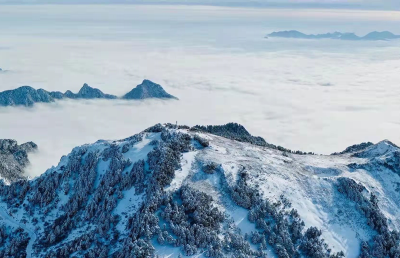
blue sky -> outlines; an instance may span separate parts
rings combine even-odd
[[[105,3],[109,4],[122,3],[144,3],[155,4],[159,3],[166,4],[199,4],[206,5],[229,6],[244,6],[267,7],[291,7],[308,8],[312,7],[331,8],[345,8],[368,9],[400,10],[400,0],[0,0],[0,4],[4,3],[11,4],[19,4],[23,3],[30,4],[28,3],[37,4],[43,3],[64,4],[68,3],[71,4],[87,4],[91,3],[96,4]]]

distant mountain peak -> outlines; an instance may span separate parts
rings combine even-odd
[[[76,96],[76,98],[90,99],[97,98],[114,99],[118,98],[116,96],[108,94],[103,93],[102,91],[96,88],[91,87],[86,83],[84,83],[84,84]]]
[[[117,99],[117,96],[103,93],[100,89],[91,87],[85,82],[77,94],[69,90],[64,93],[57,91],[49,92],[43,89],[39,89],[37,90],[30,86],[22,86],[16,89],[0,92],[0,106],[15,106],[19,105],[26,106],[33,106],[34,103],[41,102],[47,103],[66,98],[71,99]],[[145,99],[150,98],[173,99],[177,99],[177,98],[169,94],[163,89],[161,85],[155,83],[149,80],[145,79],[141,84],[122,97],[124,99]]]
[[[400,151],[400,148],[389,140],[385,140],[381,141],[376,144],[372,145],[365,149],[361,151],[354,154],[354,156],[358,157],[369,158],[374,158],[382,156],[395,151]]]
[[[355,144],[346,148],[344,151],[340,152],[336,152],[331,155],[338,155],[351,153],[355,153],[365,149],[373,145],[375,145],[371,142],[364,142],[360,144]]]
[[[339,32],[320,34],[307,34],[300,32],[296,30],[291,30],[287,31],[283,31],[273,32],[267,35],[269,37],[291,38],[306,39],[327,39],[350,40],[362,40],[371,41],[388,40],[399,39],[400,35],[396,35],[388,31],[384,31],[380,32],[377,31],[371,32],[366,35],[362,37],[358,36],[354,33],[348,33],[350,32],[343,33]]]
[[[85,82],[80,90],[80,92],[83,90],[91,89],[95,89],[91,87],[86,83]]]
[[[138,85],[133,89],[121,98],[126,99],[139,99],[156,98],[173,99],[177,99],[176,97],[168,93],[164,90],[162,86],[147,79],[144,79],[142,83]]]
[[[14,106],[18,105],[31,106],[37,102],[43,102],[47,103],[50,102],[54,102],[54,99],[45,90],[41,89],[37,90],[29,86],[22,86],[18,88],[13,90],[8,90],[0,93],[0,106]]]

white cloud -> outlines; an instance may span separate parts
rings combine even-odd
[[[0,3],[13,4],[81,4],[186,4],[226,6],[238,5],[241,6],[263,6],[267,7],[276,6],[296,6],[300,7],[303,6],[307,7],[312,6],[339,7],[345,7],[364,8],[371,9],[371,8],[399,10],[400,4],[397,0],[111,0],[37,0],[0,0]]]
[[[368,30],[396,29],[398,22],[388,18],[385,12],[362,12],[356,11],[340,12],[323,21],[316,13],[306,16],[300,12],[213,8],[115,7],[111,9],[92,7],[90,11],[68,7],[39,7],[34,15],[32,7],[13,9],[0,9],[0,53],[1,67],[10,71],[0,74],[0,91],[26,84],[51,90],[78,90],[85,81],[108,93],[122,95],[146,78],[162,84],[168,92],[179,97],[181,101],[155,101],[135,102],[113,101],[64,101],[52,104],[37,105],[33,109],[19,108],[0,108],[0,138],[13,138],[21,142],[32,140],[39,145],[40,153],[33,158],[32,174],[38,174],[57,162],[75,146],[101,139],[118,139],[132,135],[158,122],[176,122],[183,124],[221,124],[233,121],[245,125],[251,133],[262,136],[269,142],[290,148],[325,153],[342,150],[349,145],[363,141],[377,141],[387,138],[400,145],[398,114],[400,109],[398,84],[400,71],[400,42],[362,42],[267,40],[262,36],[271,30],[299,28],[311,32],[324,32],[333,30],[354,31],[364,34]],[[358,22],[349,23],[355,16]],[[16,23],[6,22],[15,19]]]

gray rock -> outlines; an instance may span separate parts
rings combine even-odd
[[[121,98],[126,99],[143,99],[152,98],[171,99],[179,99],[174,96],[167,93],[160,85],[153,82],[149,80],[144,80],[142,83],[128,93]]]

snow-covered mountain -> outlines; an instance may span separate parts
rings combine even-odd
[[[104,93],[99,89],[91,87],[85,83],[77,94],[68,90],[64,93],[57,91],[49,92],[42,89],[37,90],[29,86],[23,86],[16,89],[0,92],[0,106],[16,106],[20,105],[25,106],[32,106],[36,103],[42,102],[43,103],[48,103],[67,98],[68,99],[117,99],[118,97],[114,95]],[[141,84],[125,95],[121,98],[130,100],[133,99],[161,98],[162,99],[177,99],[177,98],[167,93],[160,85],[145,79]]]
[[[112,141],[104,140],[74,148],[70,154],[61,158],[60,163],[35,179],[0,185],[0,257],[178,257],[187,255],[193,257],[383,257],[400,257],[400,203],[399,148],[388,141],[372,144],[355,145],[343,152],[332,155],[317,155],[291,151],[268,143],[263,138],[251,136],[241,125],[231,124],[223,126],[197,126],[193,127],[158,124],[138,134],[122,140]]]
[[[8,183],[16,181],[24,178],[24,170],[29,164],[28,154],[37,150],[37,146],[34,142],[29,142],[19,145],[15,140],[7,139],[0,139],[0,179],[1,179]]]

